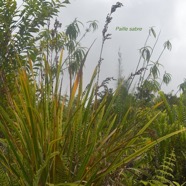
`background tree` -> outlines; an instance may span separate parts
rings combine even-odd
[[[0,89],[1,97],[8,93],[9,89],[13,89],[14,81],[14,77],[18,68],[26,66],[26,59],[28,56],[34,62],[35,62],[40,52],[39,48],[37,48],[36,43],[41,38],[38,34],[44,26],[46,26],[49,19],[57,15],[61,7],[63,7],[70,2],[68,1],[61,2],[59,1],[52,1],[54,0],[48,1],[47,0],[37,1],[27,0],[23,1],[20,7],[17,7],[17,3],[16,0],[5,0],[0,2]]]

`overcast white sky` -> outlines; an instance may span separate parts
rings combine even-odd
[[[168,72],[172,74],[172,80],[168,87],[164,87],[165,92],[169,92],[174,89],[177,90],[177,86],[186,78],[186,0],[119,0],[124,6],[120,8],[112,15],[113,19],[107,32],[112,34],[112,39],[106,41],[103,53],[104,60],[101,67],[101,79],[113,76],[117,79],[118,63],[118,49],[120,48],[123,60],[122,63],[124,76],[127,78],[129,74],[135,70],[139,57],[139,49],[143,46],[148,33],[149,28],[153,26],[157,34],[161,29],[161,35],[153,56],[152,60],[156,61],[163,47],[164,42],[168,40],[172,43],[172,52],[166,50],[160,62],[164,67],[163,71]],[[96,42],[91,51],[85,65],[84,74],[87,84],[91,74],[98,61],[102,38],[102,31],[105,21],[106,16],[110,11],[111,6],[117,2],[117,0],[70,0],[71,4],[62,9],[58,19],[63,25],[63,29],[76,18],[82,22],[85,23],[90,20],[97,20],[99,28],[94,34],[90,33],[84,41],[82,45],[88,47],[95,38],[97,38]],[[132,31],[117,31],[116,26],[123,27],[138,27],[142,28],[142,31],[130,32]],[[149,44],[150,46],[156,41],[151,37]]]
[[[163,70],[172,74],[172,81],[168,87],[164,87],[165,91],[169,93],[172,89],[177,90],[177,86],[186,78],[186,0],[119,0],[124,6],[120,8],[113,14],[113,19],[109,27],[108,32],[112,34],[112,39],[106,42],[103,54],[104,61],[102,62],[101,71],[101,78],[103,79],[109,76],[113,76],[117,78],[118,64],[118,49],[121,48],[123,61],[122,61],[124,77],[127,77],[132,72],[134,72],[136,66],[139,58],[139,54],[138,50],[143,46],[148,33],[149,27],[153,26],[157,34],[161,30],[160,39],[155,50],[152,60],[156,61],[163,47],[164,42],[168,40],[172,43],[172,49],[170,53],[167,49],[159,62],[164,66]],[[61,11],[60,19],[64,25],[68,24],[77,18],[84,23],[90,20],[99,20],[99,29],[88,37],[84,43],[87,48],[96,37],[97,39],[96,43],[92,49],[86,64],[85,74],[85,78],[89,79],[90,75],[98,61],[100,48],[101,47],[102,31],[105,21],[106,16],[110,10],[111,6],[118,1],[113,0],[71,0],[71,4]],[[116,31],[116,26],[123,27],[138,27],[142,28],[142,31],[130,32],[132,31]],[[152,36],[148,45],[151,45],[156,41]]]

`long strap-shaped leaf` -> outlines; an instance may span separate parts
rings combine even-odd
[[[89,52],[96,40],[93,41],[93,42],[86,53],[81,63],[80,68],[76,76],[76,77],[72,90],[71,99],[73,100],[77,89],[78,85],[82,86],[80,81],[82,80],[82,75],[83,67],[84,65]]]

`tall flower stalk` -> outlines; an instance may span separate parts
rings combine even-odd
[[[98,87],[99,82],[100,70],[102,62],[104,59],[103,60],[102,56],[104,45],[106,40],[111,39],[111,34],[106,31],[108,31],[108,27],[112,19],[112,15],[116,10],[116,9],[121,7],[122,5],[123,7],[123,4],[119,2],[118,2],[114,5],[112,5],[110,13],[107,15],[104,27],[102,31],[102,43],[101,47],[100,54],[97,67],[97,79],[96,86]],[[97,87],[96,94],[96,101],[97,99],[97,92],[98,88]]]

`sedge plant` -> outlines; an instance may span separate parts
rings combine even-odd
[[[76,73],[68,101],[63,95],[62,76],[61,70],[63,66],[63,46],[60,55],[56,62],[55,72],[53,70],[48,57],[44,53],[42,56],[42,71],[40,79],[35,72],[32,60],[28,59],[28,68],[20,67],[16,73],[15,80],[15,91],[6,93],[6,107],[0,105],[0,180],[3,180],[3,185],[36,186],[77,186],[106,185],[114,183],[121,174],[127,172],[127,167],[146,152],[162,141],[186,130],[185,128],[179,129],[154,140],[145,137],[146,130],[152,125],[159,115],[159,112],[155,114],[147,121],[141,120],[139,116],[143,115],[144,117],[150,113],[142,110],[134,114],[132,118],[127,116],[132,112],[130,108],[118,121],[116,112],[112,112],[120,91],[119,85],[108,104],[107,100],[108,96],[106,93],[99,104],[95,98],[97,91],[98,83],[94,84],[96,77],[98,82],[99,78],[101,60],[98,64],[94,71],[87,88],[83,92],[83,67],[90,48],[85,54],[80,62],[80,65]],[[111,14],[122,4],[118,3],[112,7],[111,12],[107,18],[108,24],[111,20]],[[106,26],[103,31],[103,36],[108,39],[107,28]],[[157,109],[160,103],[152,107],[151,112]],[[16,59],[19,64],[23,63],[18,56]]]
[[[88,88],[83,93],[82,88],[82,72],[83,64],[77,74],[74,82],[71,96],[67,102],[62,96],[61,91],[62,89],[60,71],[62,65],[63,51],[62,50],[57,69],[55,82],[53,80],[50,66],[46,59],[43,55],[44,65],[44,79],[38,83],[32,68],[32,62],[30,59],[30,70],[29,74],[24,67],[20,69],[17,76],[15,85],[17,88],[15,94],[9,94],[9,102],[6,108],[0,107],[0,129],[2,133],[0,140],[0,162],[1,171],[0,177],[3,177],[4,183],[8,185],[32,185],[36,186],[49,185],[106,185],[106,177],[111,177],[119,170],[125,171],[125,166],[137,158],[158,143],[178,133],[185,131],[184,128],[166,135],[154,141],[142,140],[141,136],[157,117],[158,113],[146,123],[141,124],[137,128],[135,124],[127,128],[128,122],[127,115],[130,111],[123,117],[120,123],[115,124],[116,114],[112,113],[112,106],[117,97],[118,89],[114,94],[112,99],[106,109],[106,95],[95,111],[93,104],[96,87],[93,82],[96,76],[97,68],[94,72]]]

